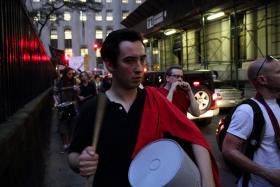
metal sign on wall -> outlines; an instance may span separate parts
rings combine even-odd
[[[163,22],[167,15],[167,12],[165,11],[163,11],[153,16],[148,17],[147,20],[147,29],[149,29],[158,24],[162,22]]]

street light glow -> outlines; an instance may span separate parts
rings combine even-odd
[[[176,33],[176,29],[167,29],[169,30],[165,30],[164,33],[166,36],[171,35],[175,33]]]
[[[148,43],[148,39],[144,39],[143,41],[144,45],[146,43]]]
[[[207,20],[211,20],[216,19],[225,15],[225,13],[223,12],[219,12],[217,13],[216,13],[207,17]]]

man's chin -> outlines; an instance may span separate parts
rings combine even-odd
[[[127,86],[126,89],[130,89],[131,90],[135,89],[139,87],[140,83],[138,84],[132,84]]]
[[[279,93],[280,91],[280,86],[278,86],[266,85],[266,88],[271,92],[275,93]]]

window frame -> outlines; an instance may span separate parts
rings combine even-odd
[[[69,11],[65,11],[63,15],[63,17],[64,21],[71,21],[71,13]]]
[[[113,11],[111,10],[106,10],[106,21],[113,21]]]

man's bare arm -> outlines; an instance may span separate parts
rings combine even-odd
[[[213,177],[211,160],[209,152],[207,149],[201,146],[196,144],[192,144],[192,148],[194,153],[195,159],[199,169],[201,176],[202,187],[215,187],[214,177]]]
[[[247,157],[240,151],[242,146],[245,142],[246,141],[242,139],[229,133],[227,133],[224,140],[222,147],[223,152],[222,152],[225,157],[226,158],[241,168],[249,172],[259,176],[267,180],[271,183],[279,187],[280,183],[280,177],[279,179],[280,174],[280,170],[278,169],[268,169],[261,166],[251,160]]]

